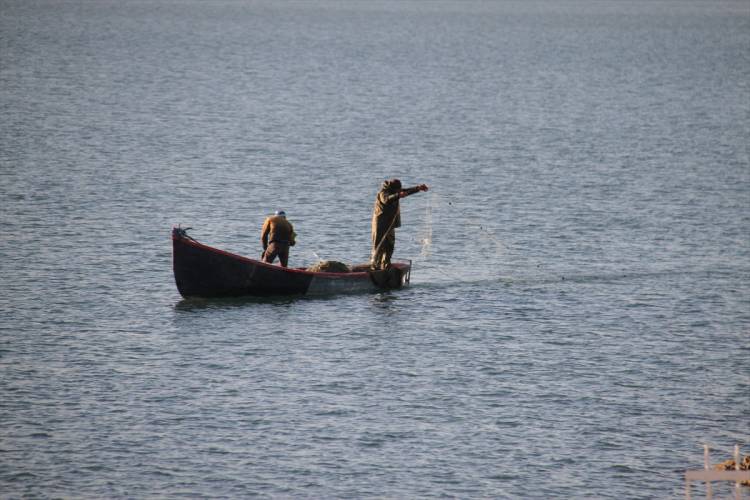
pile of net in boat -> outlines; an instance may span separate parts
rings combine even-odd
[[[348,265],[341,262],[335,261],[320,261],[315,264],[307,268],[307,271],[318,272],[337,272],[341,273],[350,272],[351,270]]]

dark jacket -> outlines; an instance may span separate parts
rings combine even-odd
[[[401,186],[400,182],[396,183],[390,181],[386,181],[379,192],[377,193],[373,211],[372,222],[372,237],[375,244],[389,231],[401,226],[399,201],[400,197]]]
[[[399,179],[392,179],[384,182],[376,197],[372,221],[372,232],[373,242],[376,246],[383,236],[401,225],[399,200],[404,197],[409,196],[420,191],[429,189],[425,184],[408,188],[403,188]]]

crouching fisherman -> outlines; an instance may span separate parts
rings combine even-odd
[[[371,269],[388,269],[391,265],[391,257],[395,248],[395,229],[401,226],[399,200],[414,193],[428,190],[427,186],[423,184],[409,188],[402,189],[401,181],[397,179],[391,179],[384,182],[376,197],[373,213],[371,233],[372,237],[372,244]]]
[[[284,210],[277,210],[274,215],[267,218],[262,226],[261,240],[264,251],[262,257],[263,262],[272,263],[278,255],[281,267],[287,267],[289,255],[289,247],[295,245],[295,233],[292,225],[286,218]]]

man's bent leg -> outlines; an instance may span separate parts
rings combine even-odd
[[[274,261],[278,254],[278,249],[276,243],[270,243],[265,252],[263,256],[263,261],[270,264]]]
[[[277,249],[277,253],[282,267],[287,267],[288,263],[289,253],[289,244],[278,244]]]

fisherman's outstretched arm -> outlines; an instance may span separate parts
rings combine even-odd
[[[426,191],[428,190],[428,186],[424,184],[404,189],[402,189],[399,193],[399,197],[402,198],[416,193],[422,191]]]

